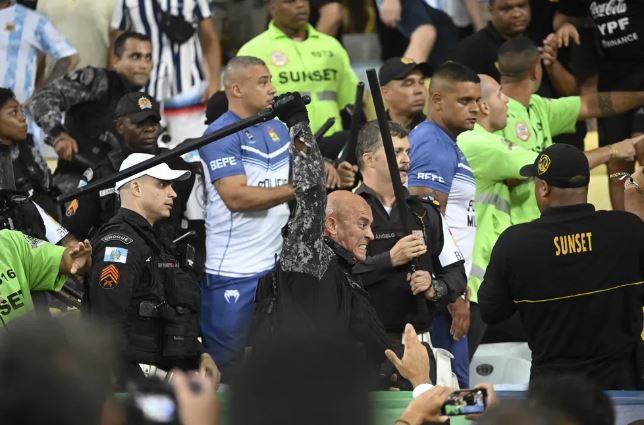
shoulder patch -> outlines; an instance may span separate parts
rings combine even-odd
[[[84,85],[90,85],[94,79],[97,73],[95,68],[91,67],[86,67],[84,68],[75,70],[67,74],[65,78],[69,80],[74,81],[80,83]]]
[[[108,265],[102,269],[100,275],[99,280],[99,284],[102,288],[107,289],[112,289],[118,286],[119,280],[120,275],[117,267],[113,265]]]
[[[112,187],[110,188],[104,189],[99,191],[99,197],[104,197],[116,193],[115,189]]]
[[[42,240],[25,234],[23,234],[24,237],[27,242],[31,247],[32,248],[36,248],[45,243],[46,242]]]
[[[113,233],[103,236],[101,239],[102,242],[117,241],[127,245],[133,242],[133,239],[126,235],[119,233]]]
[[[105,249],[103,261],[106,262],[113,262],[126,263],[128,253],[128,249],[123,248],[119,247],[106,247]]]
[[[83,187],[85,185],[93,179],[94,173],[93,169],[92,168],[88,168],[83,172],[82,177],[83,177],[79,183],[79,186],[80,188],[81,182],[85,182],[84,183]]]
[[[65,215],[68,217],[75,215],[79,205],[78,199],[73,199],[69,204],[67,208],[66,207]]]

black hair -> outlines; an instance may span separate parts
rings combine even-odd
[[[356,156],[360,169],[364,166],[362,158],[364,153],[373,152],[380,148],[383,144],[379,126],[377,121],[374,120],[366,123],[359,132],[356,147]],[[390,132],[391,136],[400,138],[407,137],[408,133],[400,124],[390,121],[389,124]]]
[[[249,360],[245,363],[240,375],[233,385],[230,406],[230,423],[234,425],[299,425],[305,423],[311,425],[370,425],[372,412],[365,365],[364,354],[355,343],[325,328],[328,324],[320,323],[316,330],[319,334],[312,338],[310,334],[299,328],[300,324],[288,324],[288,332],[255,342]]]
[[[538,406],[532,406],[524,400],[505,400],[499,404],[491,407],[476,422],[477,425],[513,425],[517,424],[526,425],[562,425],[565,423],[562,418],[558,413],[546,408]]]
[[[498,51],[499,70],[502,77],[518,80],[525,78],[534,65],[539,61],[539,51],[536,45],[528,38],[521,35],[508,40],[501,45]]]
[[[114,358],[112,340],[99,329],[74,317],[42,318],[32,316],[20,318],[11,322],[7,331],[0,335],[0,375],[7,384],[0,386],[0,417],[3,424],[39,425],[44,423],[74,425],[99,424],[104,404],[111,396],[111,375]]]
[[[467,82],[480,83],[480,79],[477,74],[464,64],[454,61],[448,61],[439,66],[432,76],[432,80],[440,78],[454,82]]]
[[[135,32],[129,31],[123,33],[118,36],[114,42],[114,46],[113,47],[115,55],[120,58],[124,51],[125,47],[125,43],[130,39],[136,39],[142,41],[151,43],[151,39],[146,35]]]
[[[555,375],[540,379],[531,380],[527,395],[527,399],[536,406],[542,406],[560,413],[577,424],[590,425],[614,425],[615,415],[611,401],[604,393],[597,384],[584,376],[572,374],[564,375]]]
[[[3,87],[0,87],[0,107],[4,106],[4,105],[7,101],[11,99],[15,99],[15,95],[13,91],[11,89]]]

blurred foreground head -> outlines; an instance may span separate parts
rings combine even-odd
[[[542,407],[561,413],[567,424],[578,425],[613,425],[615,421],[615,415],[612,402],[596,383],[581,375],[569,375],[557,375],[531,382],[528,392],[528,399],[531,405]]]
[[[499,404],[490,408],[481,418],[476,421],[476,425],[568,425],[559,415],[545,408],[532,406],[523,400],[505,400]]]
[[[104,406],[111,394],[112,356],[112,343],[100,330],[75,318],[51,319],[28,318],[12,322],[6,332],[0,333],[0,375],[4,383],[0,387],[0,422],[4,425],[95,425],[100,423]]]
[[[363,365],[366,361],[354,344],[322,331],[318,334],[299,332],[289,332],[289,336],[282,336],[257,343],[233,391],[231,403],[231,424],[236,425],[329,425],[371,425],[371,405]]]

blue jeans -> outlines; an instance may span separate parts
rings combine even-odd
[[[452,320],[451,316],[448,311],[441,311],[436,313],[433,319],[431,331],[431,339],[434,347],[445,349],[451,353],[454,357],[451,362],[453,372],[456,374],[460,387],[464,389],[469,387],[469,371],[468,344],[467,335],[455,342],[450,332]]]
[[[226,375],[226,370],[234,367],[236,360],[241,359],[247,340],[255,308],[254,299],[258,281],[265,273],[243,278],[235,278],[206,274],[203,281],[200,320],[204,345],[222,372],[222,375]]]

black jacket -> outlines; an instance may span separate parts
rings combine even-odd
[[[264,280],[260,285],[260,289],[272,281],[278,294],[273,306],[270,302],[259,308],[259,317],[268,315],[268,322],[273,331],[284,332],[291,330],[314,332],[329,332],[341,338],[348,336],[361,344],[372,363],[377,364],[384,360],[384,350],[389,347],[386,333],[365,291],[357,278],[351,275],[351,268],[356,264],[352,254],[322,234],[326,204],[326,192],[324,181],[323,159],[307,124],[301,123],[291,130],[291,134],[298,134],[308,146],[308,152],[294,152],[293,181],[297,206],[287,225],[287,232],[279,259],[279,266],[268,281]],[[267,320],[260,320],[266,326]]]
[[[161,241],[145,218],[133,211],[121,208],[111,220],[99,229],[92,241],[93,251],[92,266],[89,278],[86,282],[85,299],[82,307],[89,316],[105,324],[114,330],[125,375],[132,377],[140,373],[136,363],[153,364],[166,369],[177,366],[196,366],[199,354],[203,352],[203,348],[198,342],[198,313],[200,302],[200,292],[198,282],[182,271],[174,257]],[[174,347],[169,345],[173,332],[181,332],[185,346],[178,356]],[[180,310],[185,320],[177,325],[176,314]]]
[[[371,207],[374,219],[371,227],[374,235],[374,240],[369,243],[367,250],[368,259],[363,263],[357,264],[353,269],[354,274],[360,277],[387,331],[401,333],[406,323],[412,323],[418,332],[428,331],[437,306],[444,309],[446,305],[465,293],[467,281],[462,259],[450,264],[441,265],[440,257],[444,244],[444,239],[442,218],[438,207],[432,200],[411,197],[405,189],[408,219],[412,230],[421,231],[429,251],[417,259],[417,269],[431,272],[434,285],[444,285],[447,290],[445,297],[434,302],[427,301],[429,316],[421,317],[418,312],[418,304],[410,289],[406,278],[409,266],[392,267],[389,251],[403,235],[400,214],[395,204],[390,213],[386,211],[374,192],[363,183],[355,192],[366,200]]]
[[[540,218],[532,222],[510,227],[499,238],[493,250],[478,296],[482,319],[491,324],[506,319],[518,309],[532,353],[532,368],[531,379],[548,374],[570,372],[581,372],[593,379],[605,389],[634,389],[636,380],[635,355],[642,331],[644,295],[644,223],[632,214],[618,211],[595,211],[591,204],[581,204],[545,210]]]

